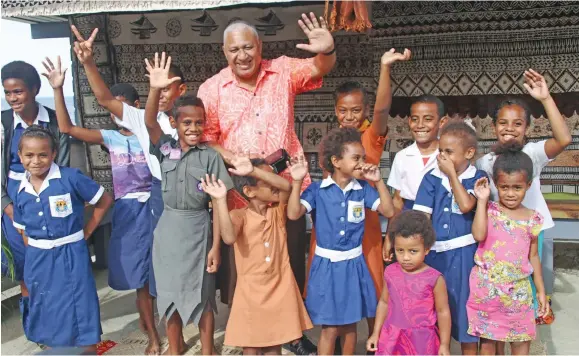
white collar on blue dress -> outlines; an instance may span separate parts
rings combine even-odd
[[[437,177],[441,179],[441,183],[445,188],[448,192],[452,192],[448,176],[441,171],[437,165],[430,174]],[[458,178],[461,183],[464,179],[469,179],[475,177],[475,175],[477,170],[475,166],[470,165]]]
[[[33,124],[39,124],[40,121],[47,123],[51,122],[49,117],[48,112],[45,107],[37,102],[36,101],[36,105],[38,106],[38,114]],[[19,123],[22,127],[24,129],[28,128],[28,124],[22,119],[20,115],[15,112],[13,114],[14,122],[14,126],[12,127],[16,128]]]
[[[331,186],[333,183],[345,193],[351,190],[362,190],[363,188],[359,182],[356,179],[352,178],[352,179],[345,188],[346,189],[341,189],[337,183],[333,180],[331,176],[329,176],[323,180],[320,185],[320,188],[325,188]]]
[[[49,180],[54,179],[60,179],[61,175],[60,170],[58,164],[52,163],[48,173],[43,182],[37,194],[30,182],[29,183],[30,173],[26,171],[26,177],[22,180],[18,190],[19,194],[23,189],[28,193],[37,196],[50,186]]]

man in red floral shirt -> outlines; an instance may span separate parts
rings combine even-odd
[[[225,30],[223,50],[229,66],[200,85],[198,95],[204,102],[207,119],[204,138],[211,146],[221,153],[227,164],[233,155],[244,154],[264,158],[282,148],[292,157],[303,155],[303,149],[294,130],[294,101],[296,95],[322,87],[322,79],[334,66],[336,58],[333,38],[322,18],[318,19],[311,12],[309,17],[303,13],[298,23],[308,38],[309,44],[298,44],[297,48],[316,54],[314,58],[300,59],[283,56],[272,60],[262,60],[262,43],[255,28],[251,25],[242,21],[231,22]],[[305,282],[305,219],[294,221],[288,220],[287,229],[288,250],[293,271],[299,287],[303,290]],[[231,304],[235,283],[235,269],[232,253],[227,252],[220,280],[221,299]],[[316,349],[306,338],[285,346],[296,354],[311,354]],[[232,209],[244,207],[247,203],[239,194],[230,190],[229,202]],[[303,191],[311,182],[309,175],[304,180]],[[281,175],[289,179],[289,174],[285,172]]]

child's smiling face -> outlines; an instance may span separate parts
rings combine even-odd
[[[5,99],[9,105],[10,105],[14,112],[19,114],[31,108],[36,105],[35,102],[37,88],[29,88],[23,80],[14,78],[9,78],[3,81],[4,92],[5,94]]]
[[[369,106],[364,104],[364,95],[362,91],[358,90],[351,92],[338,95],[335,106],[335,111],[339,124],[343,127],[358,129],[368,116]]]
[[[332,158],[332,164],[334,165],[335,171],[339,171],[341,173],[345,176],[349,177],[353,177],[359,180],[363,175],[362,170],[362,166],[365,162],[365,152],[363,147],[361,143],[357,142],[353,142],[344,144],[341,156],[341,158],[334,156]]]
[[[524,142],[526,131],[528,127],[527,121],[525,115],[525,110],[519,105],[514,104],[512,105],[505,106],[498,111],[496,121],[494,127],[495,133],[500,144],[504,143],[511,140],[515,140],[519,143],[523,144]]]
[[[20,143],[20,147],[18,154],[25,170],[29,172],[33,176],[43,178],[48,172],[56,156],[56,152],[51,145],[50,139],[38,137],[23,137]]]
[[[410,130],[414,140],[419,144],[426,144],[437,140],[439,129],[441,125],[441,118],[439,117],[437,104],[428,102],[419,102],[412,105],[410,111],[409,124]]]
[[[172,126],[176,128],[178,133],[179,139],[182,147],[184,143],[187,146],[195,146],[199,144],[202,136],[205,124],[205,113],[202,107],[190,105],[188,105],[177,108],[177,118],[171,118]]]
[[[159,105],[158,109],[161,113],[172,109],[175,102],[179,97],[184,95],[186,91],[186,86],[181,79],[172,83],[167,87],[162,89],[161,94],[159,100]],[[170,73],[169,78],[175,77],[175,75]]]

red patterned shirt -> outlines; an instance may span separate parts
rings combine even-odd
[[[234,154],[249,154],[254,156],[265,157],[283,147],[292,158],[303,154],[303,149],[294,129],[294,99],[297,94],[320,88],[322,84],[322,79],[312,79],[313,58],[307,59],[299,59],[283,56],[272,60],[262,60],[260,70],[254,91],[240,87],[231,69],[227,67],[203,83],[199,88],[198,95],[203,101],[206,113],[207,123],[204,133],[204,141],[216,142]],[[246,203],[238,194],[232,203],[235,208],[243,207]],[[312,182],[309,175],[304,178],[302,191]],[[291,179],[288,171],[282,174],[286,179]]]

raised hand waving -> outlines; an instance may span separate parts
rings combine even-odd
[[[67,69],[61,70],[61,58],[59,55],[57,58],[57,62],[56,67],[53,63],[47,56],[42,63],[47,71],[41,74],[48,79],[49,83],[53,89],[61,88],[63,86]]]
[[[319,23],[313,12],[310,12],[310,19],[306,14],[302,14],[302,19],[298,20],[299,25],[309,39],[309,44],[297,44],[297,48],[305,50],[309,52],[318,54],[331,52],[334,48],[334,40],[330,32],[327,28],[325,20],[321,16],[319,19]]]
[[[182,79],[179,77],[175,77],[169,78],[169,71],[171,63],[171,58],[170,56],[166,58],[165,52],[162,52],[160,62],[158,53],[156,52],[155,54],[153,67],[150,63],[148,59],[145,59],[146,69],[149,74],[145,75],[149,78],[150,86],[151,88],[160,89],[166,88],[171,84]]]

